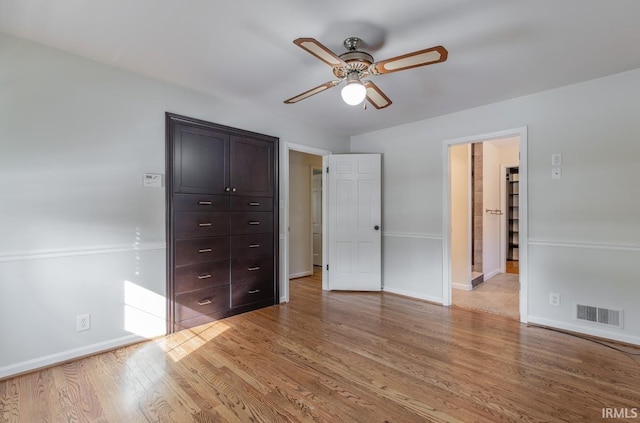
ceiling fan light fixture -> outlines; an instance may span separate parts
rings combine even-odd
[[[343,100],[346,104],[354,106],[359,104],[363,102],[367,94],[367,90],[360,80],[356,75],[352,74],[347,77],[347,84],[343,87],[341,91],[341,95]]]

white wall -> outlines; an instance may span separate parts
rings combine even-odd
[[[307,276],[313,273],[312,251],[311,214],[311,171],[312,167],[322,168],[322,157],[291,150],[289,154],[289,206],[290,246],[289,277]]]
[[[168,111],[279,137],[281,141],[313,146],[339,152],[348,149],[348,138],[326,130],[300,125],[270,110],[254,109],[246,104],[233,104],[172,85],[140,76],[20,39],[0,34],[0,247],[0,377],[101,350],[164,332],[165,265],[165,194],[163,189],[143,189],[142,179],[144,172],[165,173],[164,113]],[[76,315],[91,312],[92,330],[76,333]]]
[[[442,157],[443,141],[528,125],[529,228],[528,321],[640,344],[640,310],[637,306],[640,290],[640,241],[640,196],[635,195],[640,179],[638,172],[640,121],[636,116],[640,106],[640,69],[607,77],[392,128],[352,137],[352,151],[384,153],[384,202],[385,254],[391,245],[395,252],[384,256],[384,290],[401,290],[418,296],[442,301]],[[624,310],[625,328],[619,329],[576,321],[572,316],[575,301],[591,305]],[[551,157],[552,153],[563,153],[563,179],[551,180]],[[549,305],[549,292],[561,293],[561,305],[557,307]],[[423,266],[406,265],[406,257],[422,262]]]

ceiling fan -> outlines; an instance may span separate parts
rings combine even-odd
[[[342,90],[342,98],[347,104],[354,105],[362,103],[365,98],[378,110],[387,107],[393,103],[373,82],[365,78],[371,75],[380,75],[432,64],[443,62],[447,59],[448,53],[444,47],[438,46],[418,51],[376,62],[370,54],[359,50],[363,41],[357,37],[351,37],[344,40],[344,46],[348,51],[338,56],[322,44],[313,38],[298,38],[292,42],[297,45],[333,68],[333,72],[337,79],[325,83],[284,101],[285,104],[293,104],[338,85],[346,80],[346,84]]]

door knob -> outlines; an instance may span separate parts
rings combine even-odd
[[[225,189],[225,192],[229,192],[230,190],[229,186],[228,188],[227,186]]]
[[[376,231],[380,229],[381,228],[377,225],[375,225],[374,227],[374,231],[375,229]]]

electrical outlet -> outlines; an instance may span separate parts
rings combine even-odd
[[[552,155],[552,166],[561,166],[562,164],[562,155],[559,153],[557,153]]]
[[[549,296],[549,301],[550,305],[556,306],[560,306],[560,294],[558,293],[550,293]]]
[[[81,315],[78,315],[77,318],[77,332],[89,330],[91,329],[91,315],[89,314],[85,314]]]

